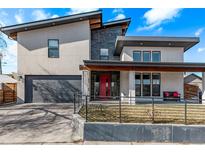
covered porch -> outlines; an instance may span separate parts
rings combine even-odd
[[[137,91],[137,87],[136,83],[138,82],[136,77],[136,73],[142,73],[139,75],[143,76],[143,73],[150,74],[151,78],[156,80],[152,80],[151,82],[160,83],[160,95],[158,96],[150,92],[150,96],[155,98],[159,97],[159,98],[163,97],[163,92],[168,90],[170,91],[174,91],[178,90],[181,95],[181,99],[185,98],[183,97],[184,93],[183,88],[184,85],[183,80],[184,76],[184,72],[202,72],[202,83],[203,81],[202,98],[203,99],[202,103],[205,103],[205,63],[199,63],[177,62],[143,62],[123,61],[119,61],[85,60],[83,65],[80,66],[80,70],[82,70],[83,78],[82,88],[83,94],[88,95],[93,95],[92,76],[92,72],[109,72],[113,73],[116,72],[120,72],[120,76],[116,76],[120,81],[115,83],[120,85],[114,88],[116,89],[117,87],[119,92],[115,92],[115,96],[119,94],[117,98],[121,97],[123,101],[127,101],[130,103],[136,103],[136,98],[140,98],[143,94],[139,95],[139,91]],[[160,73],[160,81],[157,81],[154,76],[156,73]],[[167,81],[165,84],[160,82]],[[123,90],[127,91],[125,94]],[[168,79],[170,81],[168,84]],[[149,99],[149,97],[146,98]]]

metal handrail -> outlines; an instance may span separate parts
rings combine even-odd
[[[123,104],[124,106],[123,99],[134,99],[135,101],[135,103],[131,105],[136,105],[136,99],[145,99],[140,101],[143,101],[147,103],[147,104],[151,104],[151,115],[152,123],[154,123],[156,122],[155,118],[156,108],[155,110],[155,105],[160,104],[172,104],[183,105],[184,103],[184,123],[185,125],[188,124],[187,120],[187,116],[188,104],[200,104],[195,102],[199,102],[198,98],[188,99],[180,98],[180,101],[178,101],[174,98],[169,98],[169,101],[164,101],[164,97],[139,97],[121,96],[109,96],[103,97],[105,96],[100,96],[97,98],[105,99],[103,100],[107,101],[106,98],[115,98],[115,100],[119,102],[115,104],[119,107],[119,123],[123,122],[122,121],[122,106]],[[75,111],[77,111],[77,99],[81,98],[81,103],[78,100],[78,105],[80,104],[80,106],[78,106],[80,108],[83,106],[81,105],[85,105],[85,115],[86,123],[89,119],[88,115],[89,113],[89,108],[88,106],[92,104],[98,104],[98,103],[92,103],[92,101],[88,101],[94,96],[90,95],[84,95],[81,93],[76,93],[75,92],[73,101],[74,105],[74,113],[78,113]],[[109,106],[111,104],[103,104],[104,105],[106,106],[107,105]],[[85,98],[85,102],[83,102],[83,98]],[[200,101],[205,101],[204,99],[201,99]],[[102,104],[101,102],[99,101],[99,104]],[[175,100],[176,102],[176,103],[174,102]],[[130,104],[125,104],[128,105]],[[161,100],[163,101],[160,101]],[[167,103],[164,103],[165,102]]]

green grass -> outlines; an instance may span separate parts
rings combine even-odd
[[[158,104],[154,106],[154,120],[153,118],[152,105],[150,104],[140,104],[136,105],[122,105],[121,110],[121,116],[122,122],[127,123],[165,123],[184,124],[185,122],[185,114],[184,105],[170,104]],[[92,105],[88,105],[88,121],[93,122],[119,122],[119,106],[114,104],[110,105],[94,104],[90,104]],[[205,124],[205,105],[187,105],[187,124]],[[85,106],[84,106],[80,109],[79,113],[81,116],[85,118]]]

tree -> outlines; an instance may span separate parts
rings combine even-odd
[[[3,37],[3,35],[1,31],[0,32],[0,74],[2,74],[2,63],[3,53],[7,47],[7,43]],[[0,30],[2,26],[1,25],[0,23]]]

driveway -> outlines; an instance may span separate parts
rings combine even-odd
[[[71,121],[73,110],[72,104],[60,103],[32,103],[28,104],[10,105],[4,106],[0,106],[0,144],[13,143],[67,143],[72,142],[71,137],[72,134]]]

